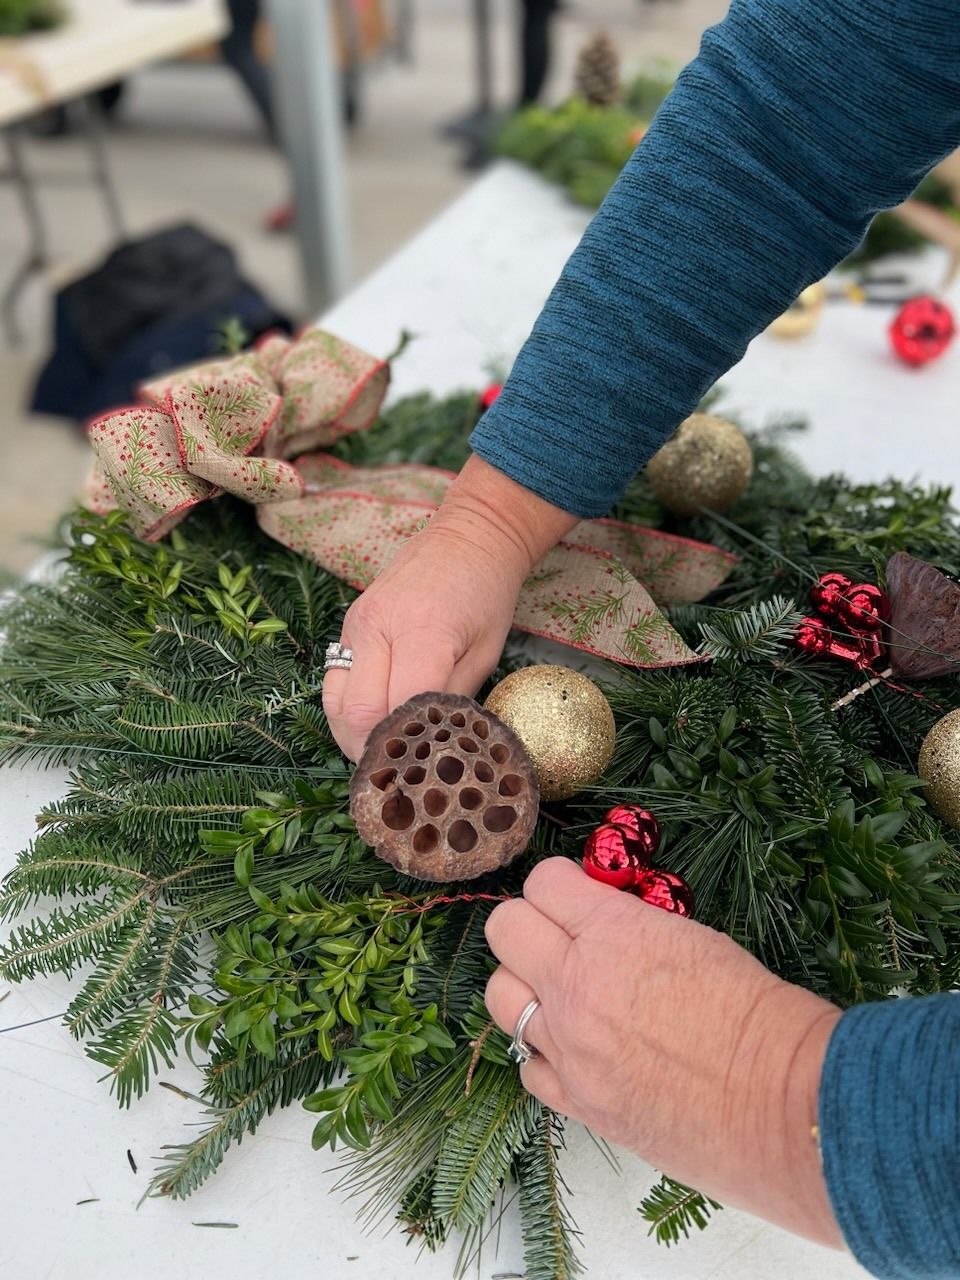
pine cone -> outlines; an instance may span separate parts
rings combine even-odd
[[[600,106],[611,106],[621,99],[620,65],[619,54],[607,33],[599,32],[582,49],[579,55],[575,72],[575,91],[589,103]]]

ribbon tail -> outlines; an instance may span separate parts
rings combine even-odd
[[[523,586],[514,620],[514,627],[622,664],[648,668],[694,664],[705,660],[688,646],[659,609],[651,595],[621,562],[597,550],[561,545],[551,550]]]

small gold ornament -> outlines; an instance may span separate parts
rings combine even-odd
[[[927,784],[925,791],[927,801],[940,817],[955,829],[960,830],[960,709],[947,714],[930,729],[921,746],[918,761],[918,774]]]
[[[819,322],[827,295],[826,285],[821,280],[805,288],[790,307],[770,324],[768,332],[779,338],[791,339],[805,336],[811,332]]]
[[[729,421],[714,415],[698,413],[686,418],[674,435],[654,456],[647,465],[646,473],[656,497],[669,511],[682,515],[691,515],[703,508],[714,511],[724,511],[744,493],[753,471],[753,452],[744,434]]]
[[[511,728],[523,744],[539,777],[542,798],[546,800],[566,799],[595,781],[603,772],[613,755],[615,739],[615,722],[609,703],[594,683],[580,673],[559,665],[538,665],[521,669],[509,675],[492,689],[484,705]]]

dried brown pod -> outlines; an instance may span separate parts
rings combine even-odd
[[[890,603],[890,615],[888,627],[889,661],[894,673],[906,679],[925,679],[960,671],[960,586],[932,565],[903,552],[896,552],[886,565],[886,588]]]
[[[537,822],[540,784],[520,740],[505,724],[470,698],[453,694],[429,693],[415,696],[391,713],[372,732],[350,784],[350,810],[361,836],[379,856],[406,875],[436,883],[472,879],[506,865],[525,849]]]

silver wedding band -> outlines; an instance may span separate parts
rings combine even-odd
[[[523,1037],[527,1026],[535,1013],[541,1006],[541,1002],[537,999],[533,999],[522,1011],[517,1022],[512,1040],[508,1048],[508,1054],[520,1067],[532,1059],[540,1056],[540,1051],[525,1041]]]
[[[332,642],[327,647],[325,653],[324,670],[327,671],[336,669],[349,670],[353,663],[353,651],[337,642]]]

